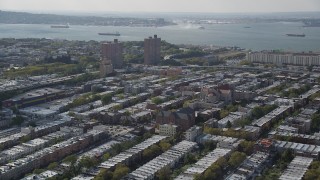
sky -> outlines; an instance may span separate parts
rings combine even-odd
[[[249,12],[297,12],[320,11],[320,0],[0,0],[0,10],[29,11],[37,11],[41,12],[52,11],[65,11],[88,12],[199,12],[222,13]]]

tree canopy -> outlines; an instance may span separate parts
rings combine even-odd
[[[111,94],[108,94],[104,95],[101,99],[101,100],[103,104],[104,105],[105,105],[111,102],[112,100],[112,95]]]
[[[235,151],[237,152],[232,153],[228,161],[228,163],[231,167],[235,168],[239,166],[246,158],[246,154],[241,152]]]
[[[13,118],[12,117],[12,121],[11,124],[14,125],[21,125],[24,121],[25,119],[21,116],[17,116]]]
[[[115,169],[113,173],[113,177],[112,180],[119,180],[124,176],[129,173],[130,169],[126,166],[122,164],[118,164]]]
[[[155,97],[151,99],[152,103],[157,104],[157,105],[163,103],[163,100],[162,99],[158,97]]]

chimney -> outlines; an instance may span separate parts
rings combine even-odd
[[[154,35],[155,40],[157,37],[157,35]]]
[[[114,39],[114,43],[118,43],[118,39]]]

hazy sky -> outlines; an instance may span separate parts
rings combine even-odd
[[[305,11],[320,11],[320,0],[0,0],[0,10],[37,11],[45,12],[46,11],[66,11],[70,10],[75,11],[83,11],[87,12],[100,11],[147,12],[282,12]]]

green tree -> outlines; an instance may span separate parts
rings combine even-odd
[[[45,171],[45,169],[34,169],[33,173],[35,174],[39,174]]]
[[[215,164],[223,168],[226,167],[228,163],[227,162],[226,158],[222,157],[218,159]]]
[[[124,176],[129,173],[130,169],[126,166],[122,164],[118,164],[115,169],[113,173],[113,177],[112,180],[119,180]]]
[[[170,174],[172,173],[169,167],[165,166],[167,167],[163,168],[158,172],[157,171],[156,177],[160,180],[170,180]]]
[[[137,64],[142,64],[144,60],[143,57],[143,55],[139,55],[127,54],[124,56],[124,61],[127,62]]]
[[[126,110],[124,113],[125,116],[130,116],[131,115],[130,111]]]
[[[143,140],[145,140],[152,137],[152,134],[148,132],[147,132],[143,134]]]
[[[103,104],[104,105],[109,104],[112,100],[112,95],[111,94],[108,94],[104,95],[101,99],[101,100]]]
[[[212,168],[210,168],[205,171],[203,176],[204,180],[217,179],[217,174],[214,172],[213,172]],[[219,168],[214,168],[217,169]]]
[[[17,116],[13,118],[12,119],[11,124],[14,125],[21,125],[24,121],[25,119],[21,116]]]
[[[123,149],[124,148],[120,145],[122,144],[114,144],[113,146],[112,144],[111,150],[111,154],[116,155],[114,154],[119,154]]]
[[[70,155],[66,157],[62,160],[64,163],[69,163],[74,164],[77,160],[77,156],[75,155]]]
[[[294,158],[294,154],[292,150],[287,149],[287,150],[283,152],[281,156],[281,160],[285,162],[289,162]]]
[[[104,180],[106,179],[102,176],[98,174],[99,175],[95,176],[93,180]]]
[[[119,94],[116,96],[120,99],[124,99],[125,97],[123,93]]]
[[[81,67],[85,68],[91,65],[93,66],[97,66],[98,64],[97,58],[96,60],[94,57],[87,56],[83,56],[81,57],[80,58],[79,63],[81,66]]]
[[[98,164],[97,160],[93,158],[87,157],[82,157],[79,162],[80,167],[90,168]]]
[[[189,154],[191,153],[187,154],[184,158],[184,164],[193,164],[197,162],[197,160],[194,154]]]
[[[163,141],[162,140],[159,144],[160,149],[161,147],[162,152],[164,152],[170,149],[171,148],[171,144]]]
[[[158,97],[155,97],[151,99],[152,103],[157,104],[157,105],[163,103],[163,100],[162,99]]]
[[[234,112],[238,110],[238,105],[233,105],[231,104],[227,106],[226,109],[230,112]]]
[[[254,107],[252,111],[252,117],[258,119],[262,117],[263,115],[264,117],[264,113],[261,107]]]
[[[320,171],[319,169],[311,169],[309,170],[305,173],[305,174],[303,179],[306,180],[314,180],[319,179],[320,175],[319,171]]]
[[[244,65],[251,66],[252,64],[253,63],[248,60],[242,60],[239,65]]]
[[[310,169],[319,169],[320,167],[320,161],[313,161],[310,166]]]
[[[212,150],[216,148],[216,144],[214,142],[210,141],[204,143],[204,148],[206,152],[212,151]]]
[[[29,135],[27,135],[23,137],[20,139],[21,144],[22,143],[23,143],[27,142],[31,140],[31,136]]]
[[[229,115],[229,111],[222,109],[220,112],[220,118],[223,118]]]
[[[106,169],[101,169],[98,174],[99,175],[95,176],[94,180],[111,180],[113,177],[113,173],[110,171]]]
[[[205,171],[204,175],[204,179],[206,180],[217,179],[221,179],[222,171],[221,166],[220,166],[215,163],[212,166],[211,165],[207,171]]]
[[[228,164],[234,168],[235,168],[241,164],[245,159],[246,158],[246,154],[241,152],[235,151],[237,152],[232,153],[228,161]]]
[[[105,153],[102,157],[103,162],[104,161],[108,160],[111,156],[110,153]]]
[[[245,141],[241,141],[241,143],[239,145],[239,151],[246,153],[246,155],[251,155],[253,151],[253,149],[255,142],[251,141],[249,141],[243,140]]]
[[[52,162],[54,163],[50,163],[48,166],[48,169],[51,170],[56,169],[54,168],[58,167],[58,163],[56,162]]]
[[[305,174],[304,178],[302,179],[307,180],[312,180],[319,179],[320,175],[320,161],[313,161],[310,166],[306,173]]]
[[[120,104],[113,107],[114,112],[115,111],[118,111],[122,109],[122,106]]]
[[[193,178],[195,179],[193,180],[202,180],[203,179],[201,174],[196,173]]]
[[[157,156],[161,151],[160,147],[157,145],[153,145],[143,151],[142,156],[143,154],[143,159],[151,159],[153,157]]]
[[[312,119],[311,124],[311,129],[313,132],[318,131],[319,131],[320,127],[320,114],[318,113],[317,113],[313,115],[312,114],[311,121]]]
[[[231,122],[229,120],[226,125],[226,128],[231,128],[232,126]]]
[[[28,123],[28,126],[35,127],[37,126],[36,123],[37,122],[32,121]]]

